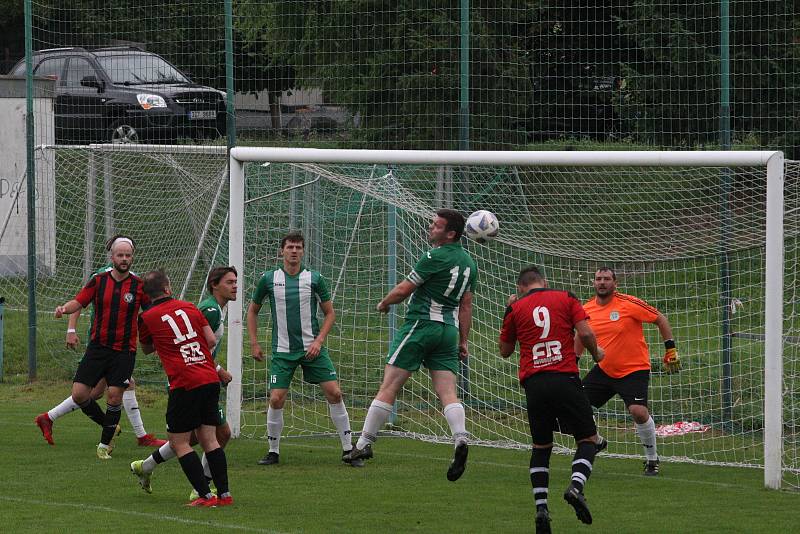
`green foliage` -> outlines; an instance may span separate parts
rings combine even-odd
[[[639,60],[626,62],[621,70],[624,80],[617,109],[638,139],[653,139],[658,144],[669,146],[692,146],[718,142],[721,95],[721,39],[719,3],[663,2],[630,2],[630,10],[618,27],[638,50]],[[788,146],[787,142],[776,138],[774,133],[797,131],[800,127],[799,114],[786,104],[800,99],[800,90],[790,81],[800,69],[800,50],[795,37],[800,20],[790,1],[772,0],[756,3],[734,0],[730,4],[730,30],[729,39],[731,84],[730,95],[732,130],[743,138],[758,136],[764,146]]]
[[[327,1],[242,3],[236,27],[248,41],[260,43],[281,61],[294,66],[300,86],[322,88],[331,102],[345,106],[360,117],[360,134],[364,141],[392,148],[420,148],[439,149],[456,148],[459,136],[460,46],[460,14],[457,6],[421,8],[416,1],[408,0],[390,4],[372,1]],[[523,40],[528,13],[514,2],[474,2],[471,9],[470,108],[474,149],[516,146],[522,142],[520,123],[525,113],[527,94],[530,88]]]

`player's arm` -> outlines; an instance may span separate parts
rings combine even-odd
[[[499,345],[500,354],[503,358],[507,358],[515,352],[516,346],[516,342],[510,342],[504,341],[500,338]]]
[[[214,347],[216,343],[216,337],[213,330],[211,329],[210,325],[206,324],[203,327],[202,331],[209,348]]]
[[[258,314],[262,306],[254,302],[250,302],[247,312],[247,323],[248,335],[250,343],[252,357],[258,361],[263,361],[264,357],[263,351],[258,341]]]
[[[55,312],[55,318],[61,318],[64,314],[70,315],[82,309],[83,305],[76,299],[72,299],[64,304],[56,307]]]
[[[387,313],[391,305],[401,303],[413,293],[417,286],[411,281],[406,279],[397,284],[377,305],[377,310],[383,313]]]
[[[672,330],[668,320],[663,314],[659,313],[654,323],[658,328],[665,345],[665,353],[663,359],[664,366],[667,372],[671,373],[679,371],[681,366],[673,336]]]
[[[667,318],[662,314],[660,312],[657,318],[654,323],[658,328],[662,338],[665,342],[673,339],[673,335],[671,327]]]
[[[574,349],[577,357],[581,356],[585,349],[584,345],[577,331],[576,332],[574,338]]]
[[[65,342],[67,347],[71,349],[75,349],[79,343],[79,338],[77,334],[77,326],[78,320],[81,314],[81,309],[69,314],[68,324]]]
[[[152,354],[155,350],[153,340],[148,328],[141,313],[138,318],[138,327],[139,343],[143,353],[146,354]]]
[[[331,300],[319,303],[324,315],[324,321],[317,336],[310,345],[306,353],[306,359],[310,360],[316,358],[320,353],[322,347],[328,334],[334,325],[336,317],[335,311]]]
[[[463,361],[468,355],[468,337],[471,329],[473,306],[472,291],[466,291],[463,295],[459,305],[458,318],[459,316],[459,356]]]
[[[598,346],[595,335],[588,323],[588,320],[584,319],[577,322],[575,326],[577,337],[582,344],[581,351],[582,353],[584,347],[588,349],[592,356],[595,362],[600,362],[604,357],[604,352],[602,347]]]
[[[505,313],[502,326],[500,331],[499,342],[499,348],[500,354],[503,358],[507,358],[514,353],[517,345],[516,326],[514,319],[512,305],[517,299],[516,295],[512,295],[508,300],[508,304]]]

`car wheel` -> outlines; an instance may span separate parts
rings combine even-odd
[[[294,116],[286,123],[286,128],[289,136],[302,136],[307,137],[311,131],[311,122],[306,116]]]
[[[118,121],[111,125],[110,141],[115,144],[122,144],[137,143],[140,141],[138,132],[135,127],[123,121]]]

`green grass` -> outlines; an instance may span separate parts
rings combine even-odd
[[[251,532],[483,532],[532,532],[534,515],[528,475],[528,451],[472,447],[465,477],[453,484],[444,478],[452,447],[392,438],[381,439],[375,447],[376,456],[363,470],[344,467],[339,460],[340,448],[336,438],[286,439],[282,444],[281,465],[269,469],[254,464],[264,454],[264,441],[236,439],[227,447],[230,481],[236,505],[222,509],[185,509],[189,486],[175,460],[159,467],[153,478],[154,494],[142,493],[128,467],[131,460],[143,458],[150,451],[136,446],[126,419],[112,462],[100,462],[93,454],[100,430],[80,413],[69,414],[55,423],[56,447],[47,446],[33,422],[34,416],[64,398],[70,386],[64,382],[44,382],[31,385],[0,385],[1,424],[5,431],[0,446],[0,471],[4,474],[0,494],[4,532],[69,532],[148,531],[193,532],[199,528]],[[586,491],[594,518],[592,533],[780,532],[794,530],[800,494],[764,490],[762,471],[665,463],[659,478],[642,477],[640,461],[599,457]],[[554,454],[551,472],[551,508],[554,532],[589,532],[559,496],[568,481],[569,457]],[[147,429],[163,435],[164,393],[142,389],[138,395]]]

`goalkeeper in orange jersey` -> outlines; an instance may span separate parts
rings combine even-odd
[[[643,334],[643,323],[652,323],[657,326],[665,345],[664,368],[669,374],[680,370],[680,363],[676,350],[671,328],[667,318],[656,309],[641,299],[617,292],[617,281],[615,271],[608,267],[601,267],[596,271],[593,283],[596,295],[583,305],[589,317],[589,324],[597,338],[597,343],[605,350],[605,358],[588,372],[583,381],[584,389],[592,406],[599,408],[615,395],[620,395],[634,420],[636,431],[645,449],[644,475],[655,476],[659,471],[659,461],[656,445],[656,428],[647,406],[650,372],[649,350]],[[576,353],[580,355],[584,346],[576,338]],[[597,449],[603,450],[608,443],[601,439]]]

